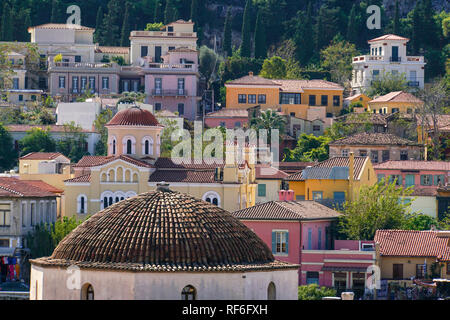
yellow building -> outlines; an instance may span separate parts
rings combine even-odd
[[[268,165],[258,164],[256,166],[256,179],[257,187],[256,200],[256,204],[279,200],[279,191],[283,189],[283,180],[289,176],[288,174],[277,168]]]
[[[360,188],[364,185],[372,185],[376,183],[377,179],[371,162],[368,157],[355,157],[351,152],[349,157],[333,157],[289,176],[285,180],[289,182],[289,188],[294,191],[295,200],[314,200],[330,206],[335,205],[340,205],[346,201],[351,201],[357,198]]]
[[[409,93],[401,91],[397,91],[376,98],[368,102],[369,110],[371,112],[388,114],[396,112],[411,114],[417,109],[423,107],[423,101],[419,99],[413,95]]]
[[[186,193],[217,205],[229,211],[233,211],[255,205],[255,193],[256,187],[254,166],[249,165],[247,161],[239,165],[195,164],[178,164],[168,158],[160,158],[160,135],[163,128],[149,111],[134,106],[117,113],[106,126],[108,130],[108,156],[85,156],[73,167],[75,177],[65,181],[65,194],[64,198],[65,214],[69,216],[76,214],[81,218],[87,214],[92,214],[117,202],[144,192],[155,190],[158,183],[163,181],[169,183],[172,190]]]
[[[359,93],[361,94],[352,95],[344,99],[344,107],[348,108],[351,104],[356,103],[358,102],[362,104],[363,108],[357,108],[355,107],[353,112],[359,113],[364,112],[368,110],[368,102],[372,100],[371,98],[364,94]]]
[[[284,114],[294,116],[298,118],[310,120],[320,119],[339,115],[343,107],[343,87],[337,84],[323,80],[289,80],[267,79],[254,75],[251,71],[249,75],[226,83],[226,108],[235,109],[247,109],[255,106],[260,105],[262,110],[269,109],[280,109]]]

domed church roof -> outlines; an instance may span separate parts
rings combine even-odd
[[[139,271],[230,271],[295,268],[299,267],[283,262],[275,261],[270,249],[258,236],[228,212],[210,203],[196,199],[188,195],[169,190],[167,186],[160,185],[156,191],[142,194],[115,204],[97,213],[79,226],[61,241],[54,251],[51,257],[32,260],[32,264],[67,266],[73,264],[86,268],[121,269]]]
[[[158,121],[154,115],[148,110],[142,109],[137,106],[133,106],[133,107],[122,110],[117,113],[105,126],[115,126],[119,125],[126,126],[158,126],[160,125]]]

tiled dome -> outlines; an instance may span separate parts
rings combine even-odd
[[[154,271],[210,271],[248,269],[282,268],[292,266],[276,261],[267,245],[242,223],[228,212],[207,202],[196,199],[188,195],[172,191],[160,186],[157,191],[142,194],[115,204],[97,213],[78,227],[62,240],[49,258],[40,258],[42,264],[52,264],[67,265],[71,263],[87,267],[112,268]]]
[[[117,113],[105,126],[114,126],[118,125],[129,126],[156,126],[160,125],[158,121],[154,115],[150,111],[140,108],[134,105],[133,107],[122,110]]]

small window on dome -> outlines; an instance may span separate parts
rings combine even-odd
[[[182,298],[182,300],[196,300],[196,290],[193,286],[189,285],[184,287],[181,294]]]

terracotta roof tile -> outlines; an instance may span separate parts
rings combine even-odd
[[[194,163],[194,160],[192,160],[192,163],[181,163],[179,164],[175,162],[171,159],[169,158],[161,157],[156,160],[156,161],[154,165],[156,168],[161,169],[208,169],[223,168],[225,164],[219,164],[213,163],[209,164],[204,161],[201,162],[203,163]]]
[[[375,236],[374,241],[380,243],[380,254],[383,256],[419,257],[436,257],[442,261],[450,261],[450,255],[449,238],[441,238],[437,236],[439,232],[437,231],[424,231],[402,230],[377,230]]]
[[[245,109],[233,109],[225,108],[220,110],[206,114],[204,118],[226,118],[231,117],[248,118],[248,111]]]
[[[423,101],[411,94],[407,92],[399,91],[395,92],[391,92],[385,95],[381,96],[378,97],[370,101],[369,100],[369,104],[373,103],[386,102],[394,102],[415,103],[423,103]]]
[[[19,158],[25,160],[51,160],[55,159],[60,156],[62,156],[67,159],[69,159],[62,154],[58,152],[32,152]]]
[[[279,87],[280,85],[269,79],[268,79],[250,74],[250,75],[245,76],[228,82],[224,85],[265,85]]]
[[[149,178],[149,182],[173,182],[196,183],[219,183],[221,182],[214,179],[215,175],[215,170],[195,170],[191,169],[183,170],[163,170],[159,169],[152,173]]]
[[[45,183],[41,180],[41,187],[36,186],[36,182],[32,183],[28,183],[27,181],[20,180],[16,178],[6,177],[0,177],[0,195],[7,197],[55,197],[55,193],[48,191],[50,188],[50,186],[46,186],[42,188]]]
[[[284,179],[289,176],[288,174],[282,171],[277,168],[266,165],[263,165],[259,164],[255,166],[256,175],[256,179],[274,179],[279,180]]]
[[[181,271],[204,271],[208,272],[287,268],[297,268],[299,266],[275,261],[270,249],[258,236],[228,212],[207,202],[196,199],[188,195],[170,191],[156,191],[142,194],[117,203],[95,214],[75,229],[58,244],[51,257],[32,260],[32,264],[49,265],[65,265],[73,263],[81,267],[105,269],[118,269],[140,271],[172,272]]]
[[[240,220],[304,220],[313,219],[336,218],[340,216],[340,213],[317,202],[313,201],[271,201],[244,209],[233,212],[233,215]]]
[[[288,174],[293,174],[298,172],[304,169],[309,166],[312,166],[317,164],[317,162],[281,162],[278,164],[278,168]]]
[[[158,121],[154,115],[149,111],[136,106],[119,111],[105,126],[158,126],[160,125]]]
[[[130,48],[128,47],[120,47],[104,46],[100,46],[95,49],[96,54],[97,53],[103,53],[122,54],[129,54]]]
[[[64,182],[69,183],[83,183],[90,182],[90,179],[91,175],[89,174],[84,174],[86,175],[81,175],[77,177],[70,179],[64,180]]]
[[[281,86],[281,90],[284,91],[302,92],[305,89],[330,89],[343,90],[344,88],[338,84],[324,80],[319,79],[305,80],[294,80],[276,79],[272,81]]]
[[[418,146],[419,144],[413,141],[402,138],[392,134],[386,133],[369,133],[363,132],[365,133],[359,133],[330,143],[329,146],[340,145],[390,145],[413,146]]]
[[[71,24],[70,24],[48,23],[47,24],[43,24],[41,25],[31,27],[28,29],[70,29],[81,30],[94,31],[96,30],[92,28],[79,25]]]
[[[139,160],[127,155],[121,155],[117,156],[83,156],[78,163],[72,167],[78,167],[82,168],[100,166],[111,162],[119,159],[141,167],[153,167],[152,165],[144,161]]]
[[[42,190],[45,190],[52,193],[59,194],[64,192],[64,190],[57,188],[41,180],[21,180]]]
[[[404,170],[435,170],[450,171],[450,162],[446,161],[422,161],[414,160],[400,161],[396,161],[390,160],[380,164],[374,165],[374,169],[381,169]]]
[[[409,41],[409,39],[404,37],[399,36],[392,34],[388,34],[386,35],[385,35],[372,39],[368,41],[369,43],[372,42],[384,40],[404,40]]]

